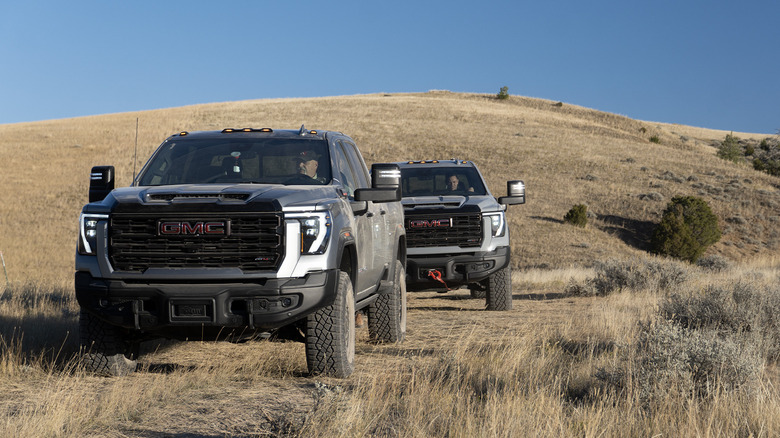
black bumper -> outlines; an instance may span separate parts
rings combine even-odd
[[[164,282],[134,283],[96,278],[85,272],[76,272],[75,277],[76,296],[81,308],[113,325],[170,338],[216,338],[228,332],[252,332],[276,329],[297,321],[316,311],[333,303],[338,279],[338,269],[308,275],[298,279],[278,279],[270,278],[261,282],[211,282],[181,280]]]
[[[478,252],[473,254],[437,256],[433,255],[418,256],[408,255],[406,268],[407,274],[407,288],[411,290],[436,289],[446,288],[444,284],[430,276],[429,272],[438,271],[447,287],[454,288],[470,283],[475,283],[485,279],[497,271],[506,267],[510,260],[510,247],[502,247],[490,252]]]

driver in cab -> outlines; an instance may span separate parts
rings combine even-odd
[[[312,150],[304,150],[296,158],[299,174],[307,176],[322,184],[325,184],[325,178],[319,177],[317,173],[320,155]]]

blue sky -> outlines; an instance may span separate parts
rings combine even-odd
[[[204,1],[197,0],[71,1],[4,0],[0,5],[0,124],[173,107],[192,104],[268,98],[333,96],[387,92],[424,92],[432,89],[495,94],[505,85],[511,94],[561,101],[648,121],[666,122],[743,132],[774,134],[780,129],[780,4],[775,0],[687,0],[642,2],[629,0],[490,1],[310,1],[306,0]]]

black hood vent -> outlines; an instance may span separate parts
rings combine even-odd
[[[155,193],[147,195],[147,202],[169,202],[177,200],[195,200],[199,199],[208,200],[216,200],[225,202],[234,201],[246,201],[250,195],[246,193]]]

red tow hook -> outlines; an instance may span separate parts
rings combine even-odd
[[[427,274],[430,277],[434,280],[439,282],[443,284],[447,290],[447,292],[451,290],[444,281],[441,277],[442,277],[442,273],[440,271],[436,270],[429,270]]]

